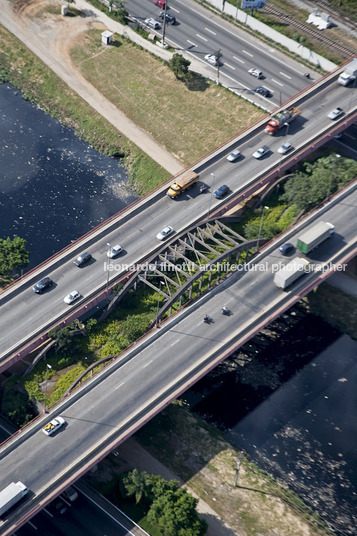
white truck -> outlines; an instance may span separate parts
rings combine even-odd
[[[274,278],[274,283],[278,288],[285,289],[299,278],[304,274],[308,272],[309,268],[309,263],[306,259],[302,258],[295,258],[286,264],[281,266],[280,270],[275,273]]]
[[[320,245],[321,243],[334,234],[335,229],[334,225],[328,222],[319,222],[300,236],[297,240],[297,247],[302,253],[307,254],[314,249]]]
[[[12,482],[0,492],[0,517],[5,513],[21,499],[28,493],[28,489],[22,482],[18,481],[19,482]]]
[[[351,83],[355,81],[357,77],[357,58],[354,58],[351,62],[346,65],[343,72],[342,72],[338,78],[338,83],[341,85],[346,86]]]

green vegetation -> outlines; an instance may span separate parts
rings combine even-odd
[[[138,126],[151,134],[153,138],[184,164],[189,164],[265,115],[261,110],[239,98],[227,90],[208,81],[195,77],[184,84],[177,79],[166,63],[135,46],[125,38],[115,36],[112,47],[103,49],[99,31],[93,30],[85,34],[73,47],[71,56],[74,63],[81,71],[84,77]]]
[[[183,79],[188,75],[189,71],[189,67],[191,63],[189,60],[185,59],[182,55],[175,53],[172,57],[170,61],[168,63],[169,68],[171,69],[177,79]]]
[[[73,129],[77,136],[85,140],[97,150],[109,156],[122,159],[127,170],[132,184],[139,194],[146,193],[169,178],[170,174],[145,154],[134,144],[128,140],[112,125],[96,112],[47,67],[18,40],[2,26],[0,26],[0,48],[2,52],[0,56],[0,82],[9,82],[22,91],[24,98],[38,105],[48,114],[59,119],[61,123]]]
[[[2,279],[5,283],[10,281],[14,271],[27,265],[29,261],[29,253],[26,249],[26,240],[15,235],[12,240],[9,236],[5,239],[0,238],[0,283]]]

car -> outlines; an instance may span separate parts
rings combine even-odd
[[[261,79],[263,76],[263,72],[255,68],[252,68],[248,70],[248,73],[254,77],[258,79]]]
[[[78,494],[74,487],[70,486],[67,490],[64,491],[63,496],[71,502],[75,501],[78,497]]]
[[[204,60],[214,66],[218,66],[220,63],[218,56],[214,54],[207,54],[204,56]]]
[[[165,0],[154,0],[154,4],[161,8],[161,9],[165,9]]]
[[[286,154],[287,153],[291,150],[292,150],[293,146],[288,142],[286,142],[280,146],[278,150],[278,153],[282,154]]]
[[[213,194],[213,196],[218,199],[222,199],[228,192],[229,191],[229,187],[226,185],[221,185]]]
[[[56,514],[57,513],[63,515],[67,510],[67,508],[63,502],[59,499],[57,499],[53,504],[53,508]]]
[[[173,228],[171,226],[167,226],[161,230],[160,233],[157,234],[156,238],[159,240],[163,240],[167,238],[167,236],[173,232]]]
[[[53,434],[66,423],[65,419],[63,417],[59,416],[50,421],[42,430],[44,434],[48,436]]]
[[[165,16],[165,12],[160,12],[159,17],[162,21],[165,18],[167,24],[172,24],[173,26],[176,22],[176,20],[175,16],[169,13],[166,13],[166,18]]]
[[[268,153],[270,149],[269,148],[268,146],[262,146],[255,151],[252,156],[257,159],[259,159],[261,158]]]
[[[265,97],[271,97],[272,95],[271,91],[268,89],[262,86],[258,86],[253,90],[257,93]]]
[[[33,287],[33,291],[36,293],[40,294],[41,293],[47,288],[52,286],[53,282],[50,277],[46,277],[36,283]]]
[[[90,253],[86,252],[82,254],[74,261],[73,261],[76,266],[79,267],[88,262],[92,259],[92,257]]]
[[[339,117],[344,114],[343,108],[337,107],[335,109],[330,112],[327,116],[329,119],[334,120],[338,118]]]
[[[241,154],[240,150],[236,149],[230,153],[227,157],[227,160],[230,162],[235,162],[237,160],[241,157]]]
[[[334,136],[334,139],[338,140],[342,138],[343,134],[342,132]]]
[[[73,303],[80,298],[81,298],[81,294],[76,290],[75,290],[70,293],[64,298],[64,302],[67,304],[71,304]]]
[[[123,251],[123,248],[118,244],[113,247],[111,247],[107,253],[107,257],[111,258],[115,258],[118,255]]]
[[[294,245],[291,243],[289,242],[284,244],[279,248],[279,252],[283,255],[287,255],[293,252],[295,249]]]
[[[155,30],[160,29],[160,24],[159,22],[152,18],[149,18],[145,19],[145,24]]]

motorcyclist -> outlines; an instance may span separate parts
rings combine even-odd
[[[205,315],[203,319],[204,322],[209,323],[209,316],[207,315]]]
[[[201,185],[200,188],[200,193],[204,192],[207,188],[206,185]]]
[[[222,314],[227,314],[228,313],[228,309],[225,305],[222,309]]]
[[[305,73],[304,76],[309,79],[310,78],[310,74],[309,73]]]

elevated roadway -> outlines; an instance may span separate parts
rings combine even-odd
[[[208,194],[198,196],[198,186],[176,201],[165,197],[167,186],[161,188],[120,215],[78,241],[66,250],[27,275],[0,296],[1,313],[0,318],[0,372],[23,357],[25,345],[32,340],[38,341],[39,336],[46,338],[46,330],[71,312],[73,320],[84,311],[98,291],[106,288],[107,276],[105,265],[108,242],[112,245],[120,244],[126,252],[115,261],[118,269],[117,275],[124,270],[123,264],[131,265],[139,262],[161,246],[155,236],[165,225],[171,225],[178,233],[215,210],[223,203],[212,196],[212,192],[220,185],[227,184],[233,193],[224,202],[228,202],[234,194],[254,185],[257,190],[268,173],[275,169],[276,174],[292,166],[307,154],[315,149],[324,135],[327,139],[357,120],[357,92],[352,88],[344,88],[336,83],[338,72],[329,76],[288,103],[301,109],[301,116],[291,123],[288,129],[284,126],[275,137],[270,137],[264,133],[265,120],[258,123],[196,164],[194,168],[200,172],[200,180],[211,188]],[[54,282],[54,286],[42,295],[35,295],[32,290],[33,284],[45,275],[50,275]],[[75,256],[88,249],[93,255],[93,262],[79,270],[73,263]],[[84,298],[74,306],[68,306],[62,300],[72,290],[78,290]],[[232,164],[226,160],[227,153],[238,146],[243,154],[241,161]],[[346,114],[333,123],[326,115],[336,106],[341,106]],[[270,146],[270,152],[261,160],[254,159],[251,154],[263,144]],[[277,149],[287,139],[293,144],[294,150],[285,157],[277,153]]]
[[[357,184],[353,184],[322,209],[279,240],[267,245],[256,260],[256,268],[236,273],[201,300],[163,324],[161,328],[145,338],[110,367],[76,392],[51,414],[39,420],[0,449],[0,490],[13,480],[22,480],[31,489],[28,498],[0,523],[1,536],[8,536],[35,514],[72,482],[78,478],[185,390],[329,275],[332,264],[340,265],[356,255],[357,247],[355,220],[357,201]],[[280,262],[289,262],[278,253],[279,244],[288,239],[294,243],[302,228],[307,228],[320,220],[334,222],[336,234],[320,246],[309,259],[315,266],[326,267],[327,271],[316,271],[302,276],[288,292],[280,291],[273,283],[273,271]],[[59,413],[66,419],[67,425],[54,437],[45,437],[41,430],[45,423]],[[203,316],[208,313],[215,321],[209,325],[202,323]],[[230,316],[221,315],[220,310],[224,304],[233,312]]]

